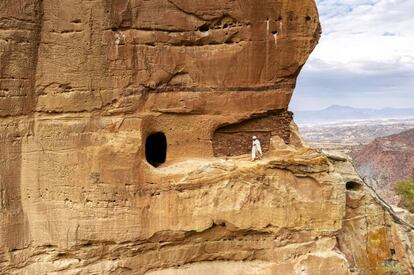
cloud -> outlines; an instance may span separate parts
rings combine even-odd
[[[321,109],[331,105],[337,104],[363,108],[374,108],[397,107],[403,108],[414,107],[413,100],[413,95],[414,79],[411,72],[398,72],[382,73],[382,75],[370,74],[362,74],[345,69],[340,68],[336,68],[325,71],[312,71],[305,69],[304,73],[300,75],[294,97],[290,106],[292,110],[312,110]]]
[[[310,106],[301,103],[315,102],[313,108],[322,108],[329,104],[355,104],[354,98],[359,98],[358,104],[367,107],[385,107],[384,104],[395,105],[391,107],[400,107],[396,104],[402,104],[406,107],[414,107],[414,81],[414,36],[414,0],[319,0],[318,4],[323,32],[320,42],[305,67],[299,79],[298,86],[293,99],[292,109],[306,109]],[[312,100],[310,95],[314,96],[316,100]],[[323,99],[317,98],[324,95]]]

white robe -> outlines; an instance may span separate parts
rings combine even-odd
[[[261,145],[260,141],[257,139],[255,140],[253,140],[252,145],[252,160],[255,160],[256,158],[257,157],[262,156],[262,152]]]

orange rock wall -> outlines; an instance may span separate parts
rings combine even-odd
[[[319,39],[320,31],[317,9],[314,0],[226,0],[222,1],[196,0],[2,0],[0,8],[0,273],[31,274],[57,273],[73,274],[183,274],[187,269],[197,275],[214,270],[219,274],[348,274],[353,263],[346,253],[338,249],[338,233],[345,228],[346,202],[345,182],[325,156],[304,146],[287,116],[275,127],[269,122],[259,127],[271,131],[266,159],[251,163],[246,155],[227,159],[214,157],[213,140],[217,129],[259,117],[271,121],[272,114],[286,112],[300,70]],[[153,132],[163,132],[168,140],[166,163],[155,169],[145,159],[145,138]],[[399,258],[408,267],[410,263],[402,248]],[[381,255],[380,259],[371,262],[380,265],[389,255]]]

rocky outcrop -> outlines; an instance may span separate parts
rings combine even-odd
[[[62,171],[54,182],[34,190],[27,190],[23,205],[31,227],[31,237],[38,241],[22,248],[2,252],[1,269],[7,273],[41,274],[48,272],[78,273],[189,274],[208,274],[212,269],[221,274],[339,274],[385,274],[386,263],[398,263],[397,267],[408,272],[412,266],[412,231],[404,224],[397,224],[381,204],[366,190],[350,164],[345,158],[323,155],[304,146],[292,134],[292,145],[286,145],[279,137],[272,140],[273,147],[262,161],[252,162],[246,157],[225,160],[201,159],[181,162],[153,169],[152,184],[138,186],[128,185],[108,185],[99,174],[92,175],[78,188],[76,183],[64,186],[60,185],[63,176],[75,179],[80,176]],[[113,171],[119,169],[121,163],[112,161]],[[90,147],[92,155],[99,154]]]
[[[373,188],[362,181],[351,163],[350,158],[341,153],[328,152],[327,154],[336,172],[340,174],[343,181],[347,183],[345,184],[346,192],[346,210],[343,218],[342,227],[338,235],[338,248],[345,254],[350,266],[350,270],[356,274],[413,274],[414,255],[413,251],[414,226],[410,217],[402,217],[401,213],[396,213],[393,208],[389,205],[377,194]]]
[[[201,274],[213,271],[222,274],[348,274],[356,269],[373,275],[384,272],[387,262],[397,263],[408,272],[412,266],[409,237],[412,231],[403,232],[404,226],[396,224],[383,207],[361,188],[357,191],[358,201],[348,199],[346,161],[336,161],[335,166],[326,156],[303,145],[287,109],[298,73],[318,40],[320,29],[314,0],[289,1],[285,0],[250,1],[138,0],[92,1],[19,0],[2,2],[0,12],[0,96],[0,267],[1,273],[30,274],[60,273],[66,274]],[[263,136],[266,152],[264,160],[251,162],[241,147],[232,146],[229,151],[214,151],[226,144],[249,144],[251,135]],[[355,179],[350,185],[362,183]]]
[[[399,196],[395,193],[394,188],[397,182],[405,179],[410,178],[414,165],[414,128],[395,135],[377,138],[372,142],[364,146],[359,150],[352,154],[355,165],[360,175],[368,181],[387,202],[396,205],[399,203]]]

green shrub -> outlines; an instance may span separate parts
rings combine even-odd
[[[406,270],[403,266],[402,264],[395,260],[391,259],[387,260],[386,260],[384,264],[385,266],[385,271],[387,275],[403,275],[407,274]]]
[[[400,206],[401,206],[409,210],[409,211],[414,213],[414,168],[413,171],[411,178],[406,180],[401,181],[396,184],[395,190],[397,194],[401,195],[401,197]]]

